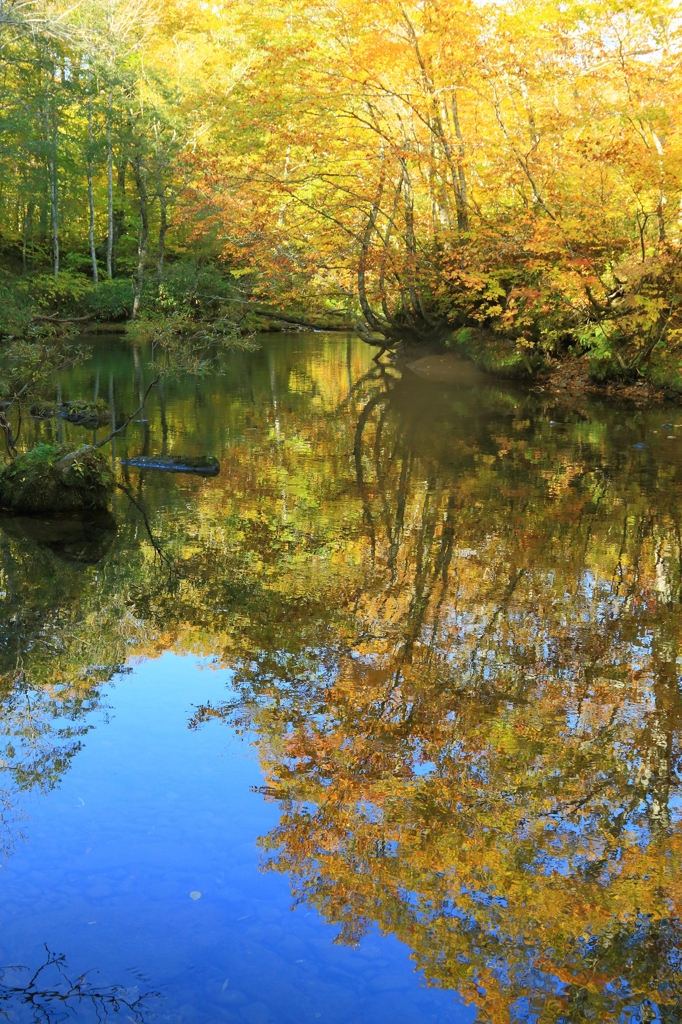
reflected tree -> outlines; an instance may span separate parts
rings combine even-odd
[[[262,841],[265,866],[289,874],[297,900],[316,906],[351,944],[375,926],[407,943],[427,983],[456,991],[477,1007],[481,1022],[673,1021],[680,1018],[680,830],[681,484],[677,462],[652,444],[644,455],[631,444],[652,425],[646,414],[633,412],[628,423],[605,407],[570,407],[496,383],[444,389],[409,378],[395,367],[342,366],[337,351],[293,359],[279,346],[271,361],[258,353],[236,366],[229,396],[206,382],[200,403],[190,387],[166,394],[162,426],[150,416],[149,439],[209,438],[216,451],[228,452],[220,478],[192,488],[148,475],[134,479],[134,502],[117,505],[118,532],[101,564],[60,563],[25,537],[8,537],[4,551],[3,698],[19,732],[30,719],[24,692],[40,691],[45,722],[62,708],[77,717],[130,655],[153,657],[167,649],[211,655],[233,670],[234,700],[197,709],[192,726],[220,719],[251,733],[264,769],[264,794],[282,805],[279,823]],[[50,759],[37,758],[36,777],[50,778]]]
[[[64,955],[52,953],[45,945],[45,961],[35,970],[21,966],[0,967],[0,1017],[9,1020],[17,1019],[15,1015],[23,1007],[23,1018],[39,1024],[54,1024],[71,1018],[76,1012],[82,1020],[85,1013],[88,1018],[99,1022],[109,1020],[124,1014],[126,1020],[141,1024],[148,1018],[148,1001],[158,993],[140,993],[137,985],[127,988],[119,985],[99,986],[89,980],[87,972],[72,980],[67,973],[68,966]]]
[[[364,402],[354,425],[352,454],[366,547],[361,582],[347,598],[327,640],[294,649],[283,627],[276,657],[251,632],[235,665],[240,696],[222,707],[199,708],[193,726],[219,716],[252,733],[266,774],[265,796],[281,803],[281,822],[262,841],[265,867],[288,874],[297,900],[314,906],[340,929],[339,940],[356,944],[373,925],[404,940],[428,983],[455,990],[478,1007],[480,1021],[679,1020],[682,1001],[678,860],[682,835],[677,808],[680,758],[680,563],[678,487],[669,467],[645,467],[587,420],[570,436],[550,436],[547,409],[526,421],[511,395],[466,416],[424,391],[422,404],[391,374]]]

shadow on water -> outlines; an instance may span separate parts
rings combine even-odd
[[[28,541],[47,549],[64,561],[91,565],[100,562],[110,550],[117,532],[116,520],[108,511],[76,513],[51,517],[23,516],[4,514],[0,517],[0,526],[7,536],[15,540]]]

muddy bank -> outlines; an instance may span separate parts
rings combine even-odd
[[[587,396],[631,403],[641,407],[666,403],[682,405],[682,396],[669,389],[659,387],[644,379],[636,381],[618,381],[598,382],[591,377],[586,361],[579,359],[567,359],[556,363],[532,376],[516,381],[517,385],[528,388],[539,394],[580,397]],[[470,387],[486,378],[504,380],[509,378],[480,368],[473,362],[451,352],[429,353],[415,359],[413,351],[408,358],[399,358],[395,361],[400,368],[405,368],[422,379]]]
[[[558,395],[587,395],[625,402],[630,402],[640,406],[656,405],[666,402],[678,405],[682,404],[682,396],[673,390],[655,385],[643,378],[636,381],[626,381],[612,380],[605,382],[595,381],[590,375],[589,368],[583,359],[567,359],[552,366],[547,370],[538,374],[531,386],[536,390]]]

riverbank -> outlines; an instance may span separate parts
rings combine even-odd
[[[590,395],[618,401],[631,402],[638,406],[645,406],[670,402],[678,405],[682,403],[682,396],[672,389],[656,385],[645,378],[634,381],[620,380],[596,381],[590,374],[589,366],[583,358],[568,358],[549,367],[547,371],[538,373],[533,389],[559,395],[566,394],[579,396]]]
[[[669,353],[652,353],[639,369],[626,374],[613,362],[597,359],[593,350],[587,349],[581,352],[579,346],[568,352],[541,355],[535,351],[520,349],[516,342],[484,328],[464,330],[454,334],[448,349],[454,353],[472,360],[479,369],[499,379],[512,379],[527,383],[537,390],[559,394],[588,395],[643,405],[659,404],[667,400],[679,404],[682,399],[679,367]]]
[[[579,397],[588,396],[633,404],[639,407],[644,407],[669,403],[682,404],[682,396],[672,390],[657,386],[645,379],[634,381],[611,380],[604,382],[595,381],[591,376],[589,366],[586,361],[579,358],[568,358],[525,378],[516,378],[517,383],[539,394]],[[500,380],[509,380],[508,376],[480,366],[474,361],[454,352],[439,350],[417,355],[412,349],[407,357],[402,356],[396,360],[398,366],[405,367],[420,378],[436,382],[468,386],[479,382],[487,377]]]

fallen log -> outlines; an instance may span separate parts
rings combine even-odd
[[[207,456],[158,456],[134,456],[128,459],[121,460],[121,464],[141,469],[150,469],[174,472],[184,472],[215,476],[220,472],[220,463],[215,457]]]
[[[32,318],[34,320],[51,323],[62,324],[75,323],[88,321],[94,319],[94,313],[79,317],[61,318],[57,314],[49,315],[44,315],[34,314]]]

